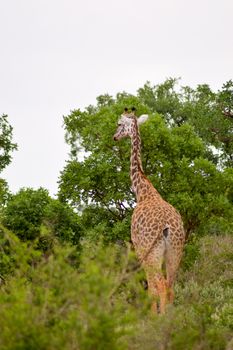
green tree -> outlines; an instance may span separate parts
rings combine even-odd
[[[0,117],[0,172],[8,165],[9,165],[12,159],[11,152],[17,149],[17,145],[13,142],[13,129],[11,125],[9,124],[7,115],[3,115],[1,116]],[[2,213],[3,209],[10,197],[10,192],[7,183],[4,179],[0,178],[0,219],[1,221]]]
[[[69,241],[77,245],[79,242],[81,234],[80,226],[78,220],[78,215],[69,207],[65,204],[61,203],[57,200],[51,198],[47,190],[40,188],[36,190],[30,188],[26,188],[20,190],[17,194],[13,195],[8,202],[3,214],[3,221],[4,225],[17,235],[23,241],[39,239],[39,248],[45,250],[50,247],[54,239],[58,239],[62,241]]]
[[[11,153],[12,151],[17,149],[17,145],[16,144],[12,142],[13,136],[13,129],[11,125],[9,124],[7,115],[3,115],[1,116],[0,117],[0,172],[8,165],[10,164],[12,158]]]
[[[217,92],[213,92],[207,84],[198,85],[195,90],[187,86],[178,86],[178,79],[167,79],[163,84],[152,86],[148,81],[144,86],[138,90],[138,95],[141,101],[150,107],[151,111],[159,113],[163,115],[168,124],[179,126],[187,122],[193,126],[196,133],[200,136],[207,146],[213,145],[218,151],[215,161],[228,165],[232,167],[233,158],[233,80],[224,83],[222,89]],[[213,154],[210,148],[209,158],[214,159]]]
[[[151,117],[141,128],[143,168],[146,174],[165,199],[173,203],[183,216],[187,233],[197,230],[205,233],[205,225],[209,225],[210,231],[219,233],[223,228],[228,231],[232,229],[232,209],[231,196],[232,177],[230,168],[219,169],[216,165],[217,160],[209,146],[207,139],[203,137],[194,124],[194,113],[198,117],[196,104],[190,101],[188,106],[188,95],[193,94],[191,89],[186,88],[179,93],[175,92],[175,80],[169,80],[160,86],[152,88],[148,84],[134,96],[125,93],[117,94],[116,98],[98,99],[97,105],[88,107],[85,111],[76,110],[64,118],[66,133],[66,140],[71,148],[71,157],[61,175],[59,183],[59,197],[62,202],[68,203],[82,212],[81,222],[93,224],[87,229],[99,233],[109,240],[129,239],[129,225],[132,208],[135,204],[129,176],[130,140],[123,140],[116,144],[112,139],[116,127],[117,121],[125,106],[136,106],[138,115],[148,113]]]
[[[10,198],[11,195],[10,194],[8,186],[6,181],[5,180],[0,178],[0,221],[1,219],[2,213],[5,206],[7,202]]]
[[[12,231],[19,237],[23,240],[32,240],[38,237],[40,233],[40,228],[46,207],[50,200],[50,198],[47,190],[40,188],[36,190],[29,188],[25,188],[27,189],[22,189],[16,194],[12,196],[8,203],[4,212],[4,217],[3,221],[4,225]]]
[[[79,223],[79,219],[78,214],[74,212],[72,208],[56,199],[51,198],[49,202],[46,206],[43,214],[42,223],[48,230],[49,235],[62,241],[66,241],[78,246],[80,239],[82,235],[82,230]]]

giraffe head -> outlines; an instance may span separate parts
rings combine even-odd
[[[141,115],[138,119],[135,115],[135,108],[132,108],[132,110],[130,113],[126,107],[124,111],[124,112],[121,116],[118,122],[118,126],[113,138],[116,142],[122,138],[127,137],[132,137],[134,129],[134,128],[143,123],[148,119],[148,115],[145,114]]]

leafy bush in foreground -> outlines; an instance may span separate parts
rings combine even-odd
[[[220,237],[215,236],[202,238],[198,244],[198,254],[195,259],[191,256],[192,264],[186,263],[190,258],[189,252],[185,257],[186,262],[180,272],[176,287],[176,301],[174,306],[170,306],[164,316],[150,315],[149,299],[143,285],[144,271],[138,270],[134,256],[128,247],[94,245],[89,243],[84,245],[81,262],[77,270],[74,264],[73,258],[74,248],[57,245],[49,257],[36,256],[25,249],[25,245],[16,239],[14,246],[15,259],[18,263],[13,273],[1,284],[0,295],[0,348],[4,350],[15,349],[96,349],[136,349],[207,350],[216,350],[231,349],[233,326],[233,276],[232,235]]]
[[[232,349],[233,339],[233,263],[232,247],[233,236],[213,237],[207,237],[200,240],[199,249],[199,257],[192,265],[192,267],[185,271],[180,271],[178,283],[176,283],[176,296],[175,305],[169,308],[165,316],[152,319],[148,318],[138,322],[135,334],[130,340],[130,344],[129,349],[137,350],[142,348],[148,350],[156,349],[160,350],[164,349],[173,350],[219,350]]]
[[[41,256],[41,253],[37,250],[33,249],[33,247],[21,242],[18,237],[7,229],[0,223],[0,286],[6,278],[7,280],[13,275],[21,276],[27,274],[27,271],[34,266]]]
[[[88,247],[78,270],[72,266],[73,262],[72,258],[73,248],[57,246],[53,254],[47,259],[41,259],[34,268],[26,261],[22,262],[19,271],[1,287],[0,300],[0,349],[109,349],[124,349],[125,341],[122,337],[128,330],[133,323],[133,312],[127,312],[127,302],[119,296],[115,296],[115,289],[121,279],[122,268],[127,264],[126,256],[114,248],[108,247],[106,254],[101,247]],[[28,267],[26,275],[24,269]]]

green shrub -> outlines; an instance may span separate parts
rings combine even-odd
[[[8,228],[14,232],[20,239],[24,241],[28,240],[32,240],[38,237],[40,233],[40,228],[46,205],[50,202],[50,198],[47,190],[40,188],[38,190],[34,190],[30,188],[26,189],[22,189],[15,195],[11,197],[4,212],[4,217],[3,224]]]
[[[37,248],[45,252],[50,251],[53,246],[55,240],[70,242],[78,247],[82,232],[79,222],[79,216],[69,206],[50,197],[47,190],[40,188],[36,190],[29,188],[23,188],[9,199],[6,206],[3,210],[3,224],[23,241],[35,241],[37,245]]]
[[[25,243],[22,243],[16,235],[8,230],[0,223],[0,273],[1,281],[3,281],[16,273],[22,275],[24,275],[29,268],[35,264],[40,258],[40,252],[33,249],[32,247]]]
[[[16,238],[15,243],[16,250],[12,250],[14,245],[10,244],[10,249],[17,263],[13,274],[0,287],[0,350],[15,349],[63,349],[100,350],[104,349],[187,350],[231,350],[233,325],[233,261],[232,250],[233,236],[225,236],[206,236],[198,242],[193,238],[189,245],[195,244],[198,249],[198,254],[188,253],[187,258],[188,264],[181,267],[175,287],[176,300],[173,306],[168,306],[166,315],[152,315],[150,311],[150,300],[143,285],[144,274],[128,245],[106,245],[87,242],[83,244],[81,259],[77,268],[72,258],[76,248],[58,244],[54,246],[53,253],[48,256],[42,256],[34,262],[32,251],[27,250],[26,246]]]
[[[13,277],[7,284],[2,287],[0,298],[0,322],[1,328],[0,349],[90,349],[125,349],[124,335],[131,332],[135,319],[134,314],[130,308],[126,309],[126,301],[119,295],[117,286],[121,284],[121,276],[124,272],[127,261],[126,256],[121,254],[119,250],[113,247],[103,248],[99,246],[85,247],[85,253],[78,270],[71,265],[70,256],[73,252],[73,248],[55,246],[54,254],[47,259],[40,261],[34,269],[30,269],[27,280],[22,276]]]
[[[232,286],[233,278],[233,260],[232,251],[233,237],[230,235],[221,237],[215,236],[211,237],[209,236],[202,238],[199,243],[198,256],[188,267],[184,264],[185,269],[180,271],[178,280],[175,290],[176,297],[174,306],[169,307],[166,314],[162,317],[148,318],[138,322],[136,334],[129,341],[129,349],[135,350],[140,349],[153,350],[151,349],[184,350],[220,350],[231,349],[233,324],[233,290]]]

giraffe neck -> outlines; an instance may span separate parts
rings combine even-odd
[[[142,166],[140,150],[141,143],[139,130],[138,127],[136,117],[134,120],[133,130],[131,140],[131,159],[130,174],[132,185],[133,191],[135,192],[137,199],[139,198],[142,184],[142,179],[144,178],[144,174]]]
[[[133,190],[136,195],[137,201],[138,202],[146,198],[149,194],[153,194],[153,196],[160,197],[159,193],[157,191],[153,186],[151,183],[144,174],[142,166],[140,149],[141,145],[140,135],[136,118],[135,117],[134,123],[133,130],[131,138],[131,159],[130,174],[132,185]]]
[[[141,160],[140,149],[141,143],[140,136],[136,119],[134,119],[134,123],[132,135],[131,140],[131,166],[130,171],[133,188],[135,188],[137,185],[139,173],[143,173],[142,165]]]

